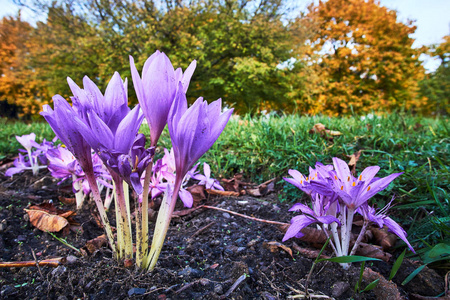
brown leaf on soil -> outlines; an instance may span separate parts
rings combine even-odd
[[[197,204],[201,202],[199,201],[206,199],[205,193],[205,189],[204,185],[199,185],[195,184],[187,188],[187,189],[191,194],[193,198],[193,206],[195,207],[199,205]]]
[[[207,192],[212,195],[216,195],[228,197],[238,197],[239,195],[239,193],[238,192],[230,191],[226,191],[216,190],[206,189]]]
[[[278,251],[278,248],[280,248],[284,250],[286,252],[293,258],[293,254],[291,249],[288,247],[278,242],[274,241],[270,242],[263,242],[263,247],[267,249],[271,252],[274,253]]]
[[[108,241],[105,234],[91,240],[87,241],[85,245],[86,250],[91,254],[105,245],[108,245]]]
[[[380,228],[378,227],[371,227],[370,230],[372,232],[375,239],[375,243],[383,248],[383,250],[388,250],[394,247],[396,242],[397,242],[397,236],[394,234],[388,231],[387,227]]]
[[[376,288],[372,290],[378,299],[403,300],[405,298],[401,296],[399,291],[397,285],[391,281],[386,280],[380,273],[378,273],[367,267],[364,269],[363,278],[368,284],[378,279],[379,280],[378,284]]]
[[[351,170],[351,172],[354,176],[356,173],[356,165],[361,155],[361,151],[358,151],[353,154],[349,156],[350,160],[348,164]]]
[[[262,196],[262,195],[259,188],[255,188],[253,189],[247,189],[246,192],[248,195],[255,197],[259,197]]]
[[[57,232],[61,230],[69,224],[66,218],[43,211],[39,210],[35,210],[25,209],[30,219],[31,224],[42,231]]]
[[[293,241],[293,246],[294,250],[298,251],[300,254],[308,258],[313,259],[317,258],[320,252],[320,250],[318,250],[307,248],[300,247],[299,245],[294,242]],[[325,255],[322,254],[320,257],[322,259],[326,259],[330,258],[329,256]]]
[[[382,248],[380,246],[372,245],[373,244],[360,243],[360,244],[355,254],[357,255],[369,257],[376,258],[380,259],[386,262],[388,262],[392,256],[390,253],[384,252]]]
[[[31,224],[42,231],[57,232],[61,230],[71,223],[76,223],[70,217],[76,214],[75,212],[58,209],[51,203],[40,203],[42,204],[30,206],[28,209],[25,209],[29,217]]]
[[[172,217],[179,217],[183,216],[188,215],[194,211],[199,209],[203,207],[204,206],[198,206],[196,207],[195,207],[178,211],[174,211],[172,214]]]
[[[64,204],[69,205],[74,205],[76,201],[76,198],[72,197],[68,198],[70,197],[59,196],[58,199],[58,200]]]

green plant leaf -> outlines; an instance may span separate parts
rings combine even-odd
[[[325,259],[321,259],[316,262],[327,261],[328,261],[340,263],[351,263],[355,262],[374,261],[382,261],[379,259],[361,256],[342,256],[338,257],[334,257]]]
[[[426,265],[423,265],[419,267],[414,271],[400,284],[405,285],[409,282],[424,268],[425,268]]]
[[[379,282],[379,279],[376,279],[376,280],[372,282],[368,285],[367,285],[365,289],[360,292],[360,293],[369,291],[375,288]]]
[[[402,263],[407,249],[405,247],[405,249],[400,255],[395,262],[391,270],[390,277],[389,275],[389,280],[393,280],[392,279],[396,274]]]

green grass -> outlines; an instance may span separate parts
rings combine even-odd
[[[43,139],[49,140],[53,139],[55,135],[49,125],[43,120],[40,122],[36,122],[28,124],[19,121],[11,122],[4,118],[0,118],[0,159],[2,159],[6,156],[13,156],[17,155],[19,148],[23,148],[20,143],[16,140],[15,136],[20,136],[34,132],[36,135],[36,141],[41,143]]]
[[[317,160],[329,165],[333,156],[349,161],[348,156],[361,149],[362,153],[357,165],[357,172],[361,172],[366,166],[377,165],[382,167],[378,175],[383,177],[394,172],[406,172],[371,202],[382,208],[395,193],[397,205],[391,211],[393,218],[410,228],[408,232],[411,242],[422,247],[446,240],[450,232],[450,212],[448,188],[450,184],[449,167],[450,131],[449,118],[434,119],[408,116],[403,114],[393,114],[385,117],[362,120],[358,117],[329,118],[324,116],[314,117],[287,116],[281,117],[233,117],[216,143],[200,160],[210,163],[213,176],[229,178],[236,173],[243,173],[247,180],[259,183],[278,176],[278,185],[281,189],[279,196],[280,201],[295,201],[303,195],[294,187],[284,182],[281,178],[288,175],[288,169],[295,169],[307,174],[309,166],[313,166]],[[15,154],[19,146],[14,136],[35,132],[40,142],[43,138],[50,139],[54,136],[48,126],[43,123],[23,124],[18,122],[10,124],[2,120],[0,155],[8,155]],[[343,133],[331,142],[317,134],[309,134],[309,130],[319,121],[330,129]],[[166,128],[160,140],[160,154],[163,147],[170,148],[170,139]],[[148,134],[147,124],[142,126],[141,132]]]

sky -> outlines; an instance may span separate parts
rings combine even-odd
[[[407,19],[414,20],[417,27],[416,31],[411,37],[415,39],[414,47],[419,47],[423,45],[428,45],[440,43],[443,37],[450,34],[450,0],[380,0],[381,5],[385,6],[398,12],[399,21],[405,22]],[[0,0],[0,17],[7,15],[15,15],[18,9],[11,0]],[[424,66],[430,72],[435,70],[441,63],[437,60],[433,60],[424,56],[420,58],[424,61]],[[23,19],[31,23],[39,19],[44,19],[44,17],[38,18],[30,11],[26,10],[22,12]],[[300,9],[305,9],[312,0],[295,0],[298,4]]]

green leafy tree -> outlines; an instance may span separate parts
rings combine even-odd
[[[429,99],[430,109],[435,115],[445,114],[450,114],[450,36],[445,36],[442,43],[431,48],[431,55],[440,59],[441,60],[441,64],[435,72],[428,74],[424,80],[420,82],[420,86],[422,94]]]

